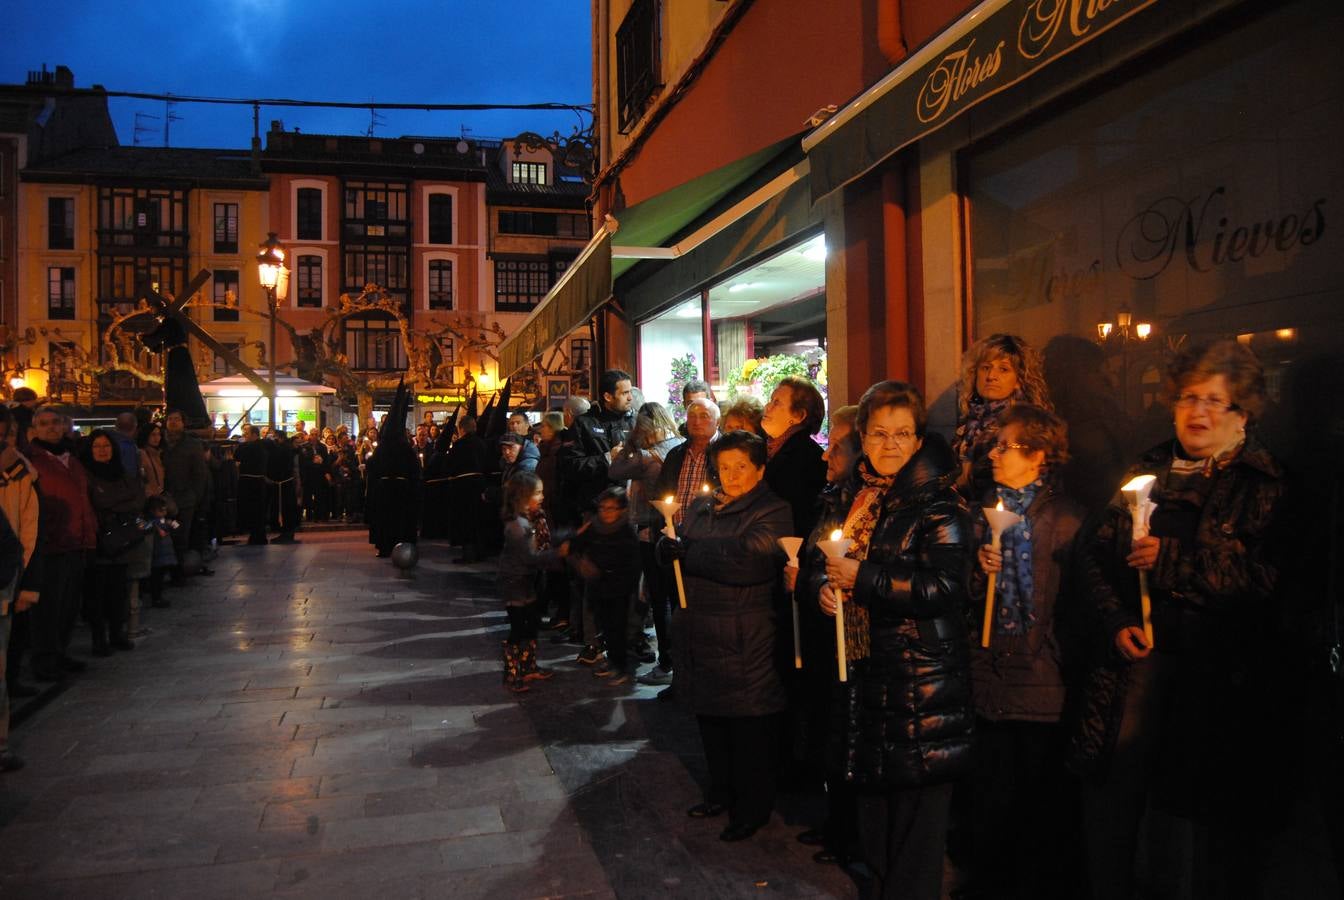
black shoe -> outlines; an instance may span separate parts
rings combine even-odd
[[[294,544],[301,543],[291,535],[283,534],[275,538],[270,542],[277,544]]]
[[[656,700],[661,701],[670,702],[675,700],[674,686],[670,686],[656,694]]]
[[[68,656],[61,656],[60,665],[65,671],[75,673],[83,672],[88,668],[86,663]]]
[[[737,824],[730,824],[719,834],[719,840],[727,842],[736,842],[748,839],[756,833],[760,826],[755,825]]]
[[[0,751],[0,772],[12,772],[23,768],[25,764],[24,760],[9,750]]]
[[[380,550],[376,552],[376,558],[382,559],[390,557],[390,551],[384,551]]]
[[[657,658],[656,654],[647,643],[635,649],[634,653],[637,657],[639,662],[647,664],[656,662]]]
[[[807,846],[824,846],[826,839],[825,832],[821,829],[809,829],[797,835],[796,839],[798,842]]]
[[[11,679],[6,682],[7,691],[10,697],[14,699],[19,699],[30,698],[38,695],[38,689],[30,685]]]
[[[247,542],[247,546],[263,546],[268,544],[268,540],[264,538],[260,539],[250,538]]]
[[[711,802],[704,802],[693,806],[687,810],[687,816],[694,818],[713,818],[723,814],[728,809],[724,805]]]

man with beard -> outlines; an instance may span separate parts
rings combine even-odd
[[[294,534],[299,524],[300,513],[297,490],[297,457],[291,442],[282,429],[273,432],[268,446],[266,473],[269,503],[279,535],[274,542],[281,544],[297,543]]]
[[[588,514],[594,509],[595,498],[611,484],[608,473],[611,457],[620,449],[634,424],[632,380],[630,374],[618,369],[610,369],[603,373],[599,383],[602,400],[600,408],[594,407],[576,419],[571,429],[575,438],[574,445],[562,451],[559,466],[563,477],[572,481],[580,514]]]
[[[261,441],[257,427],[246,423],[242,428],[242,443],[235,452],[234,458],[238,466],[237,514],[239,527],[249,534],[248,544],[254,546],[267,544],[267,490],[266,479],[269,456],[266,445]]]

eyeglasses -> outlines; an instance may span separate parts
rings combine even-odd
[[[1185,409],[1195,409],[1201,406],[1215,413],[1223,413],[1240,408],[1236,404],[1216,397],[1203,397],[1193,393],[1180,393],[1175,400],[1175,407]]]
[[[884,446],[890,445],[899,446],[908,446],[916,436],[914,432],[907,430],[893,433],[879,431],[865,432],[863,436],[864,441],[877,445]]]
[[[1032,449],[1030,446],[1022,443],[1005,443],[1001,442],[995,444],[990,448],[989,453],[997,453],[1001,455],[1009,450],[1015,450],[1026,451]]]

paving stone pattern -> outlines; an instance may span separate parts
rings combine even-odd
[[[502,689],[498,656],[506,620],[494,593],[493,566],[453,567],[447,547],[425,544],[412,578],[401,578],[354,532],[306,535],[299,546],[226,547],[215,564],[217,574],[170,593],[174,607],[146,615],[152,631],[132,652],[99,661],[15,730],[12,742],[29,766],[0,780],[0,896],[8,898],[234,898],[268,896],[401,898],[664,897],[854,897],[856,886],[841,870],[817,865],[794,837],[806,824],[796,797],[751,841],[729,845],[716,840],[722,822],[688,820],[683,810],[698,800],[705,770],[694,723],[686,713],[654,698],[657,688],[608,685],[573,661],[574,648],[543,643],[543,656],[560,674],[517,698]],[[75,655],[88,653],[87,630],[75,638]]]

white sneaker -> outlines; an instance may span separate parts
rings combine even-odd
[[[672,670],[663,668],[661,665],[656,665],[645,673],[637,677],[637,682],[644,685],[668,685],[672,684],[673,678],[673,674]]]

